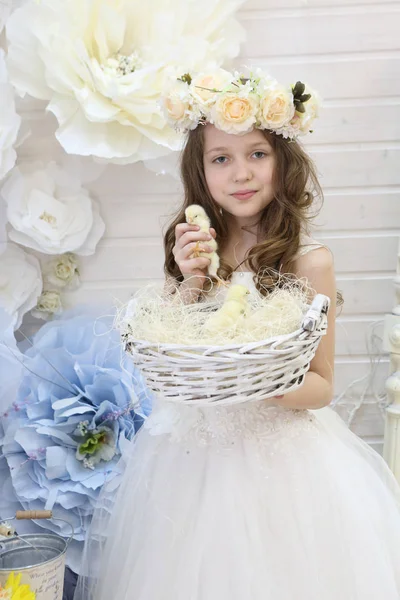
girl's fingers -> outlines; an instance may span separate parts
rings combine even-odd
[[[188,244],[181,249],[176,251],[175,255],[175,261],[178,263],[188,259],[195,253],[201,252],[203,253],[210,254],[214,251],[210,247],[203,244],[199,244],[198,242],[193,242]]]
[[[199,231],[200,227],[196,225],[192,225],[185,223],[179,223],[175,228],[175,235],[176,243],[186,232],[193,231]]]
[[[214,228],[210,228],[210,232],[213,238],[215,239],[216,237],[216,232]]]
[[[182,249],[187,245],[193,242],[206,242],[211,240],[213,238],[208,234],[203,232],[195,231],[185,232],[180,238],[179,241],[176,241],[175,248],[177,252]]]
[[[180,270],[181,270],[182,274],[194,274],[195,270],[199,269],[203,271],[208,268],[211,263],[210,259],[203,257],[199,257],[197,258],[189,259],[182,262],[179,266]],[[204,271],[203,274],[204,276]]]

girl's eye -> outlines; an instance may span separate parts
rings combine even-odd
[[[253,153],[253,156],[256,156],[256,158],[262,158],[267,155],[266,154],[266,153],[261,151],[257,151]]]
[[[224,164],[225,160],[227,160],[227,157],[221,156],[216,158],[212,161],[215,163],[220,164]]]

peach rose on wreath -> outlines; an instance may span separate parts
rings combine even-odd
[[[212,107],[210,113],[210,122],[220,129],[228,133],[239,134],[244,134],[251,131],[256,121],[256,117],[258,109],[258,101],[256,96],[250,95],[243,96],[233,93],[220,94],[215,103]]]
[[[291,91],[283,87],[278,87],[269,91],[260,99],[260,108],[258,117],[261,125],[267,129],[277,129],[289,123],[295,114],[295,109],[293,101],[293,95]]]

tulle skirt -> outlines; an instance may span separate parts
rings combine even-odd
[[[75,600],[400,600],[400,488],[383,459],[365,443],[353,434],[330,408],[297,411],[271,406],[264,402],[221,408],[202,409],[159,402],[135,440],[118,490],[114,490],[115,482],[106,486],[87,541]]]

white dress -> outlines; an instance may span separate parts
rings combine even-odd
[[[160,399],[136,438],[116,498],[107,487],[102,498],[103,508],[96,512],[82,567],[87,576],[79,579],[75,600],[400,600],[400,488],[383,459],[348,429],[338,415],[329,408],[317,410],[294,410],[281,408],[264,401],[220,408],[202,408],[172,404]],[[234,274],[234,280],[253,285],[251,273]],[[96,539],[106,533],[108,539],[99,546]]]

